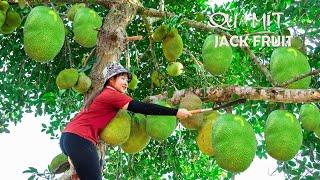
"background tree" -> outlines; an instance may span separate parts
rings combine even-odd
[[[235,1],[211,8],[205,1],[157,1],[151,0],[138,2],[117,0],[113,1],[96,0],[85,2],[87,6],[93,9],[104,19],[102,27],[99,31],[97,46],[93,48],[86,48],[76,43],[73,38],[72,25],[65,15],[72,4],[67,1],[20,1],[10,1],[10,7],[19,13],[22,17],[22,25],[12,33],[6,35],[0,34],[0,70],[0,95],[2,100],[0,104],[0,132],[9,133],[8,126],[11,122],[18,124],[21,120],[23,113],[35,113],[35,116],[50,115],[50,124],[43,124],[43,131],[53,138],[58,138],[65,125],[79,110],[87,99],[94,95],[102,85],[102,76],[101,72],[104,66],[111,61],[119,61],[137,75],[140,82],[137,89],[128,93],[137,100],[171,98],[173,104],[177,105],[183,92],[177,90],[192,89],[207,102],[203,107],[212,107],[214,103],[222,103],[231,101],[236,97],[247,99],[246,103],[232,106],[232,112],[242,116],[252,125],[257,136],[258,148],[256,155],[260,158],[266,158],[265,144],[263,136],[265,121],[270,112],[281,107],[297,115],[302,102],[316,102],[319,108],[319,77],[320,59],[319,1],[315,0],[306,1],[280,0],[256,1],[249,0]],[[291,90],[283,88],[267,88],[285,86],[274,82],[268,69],[271,54],[275,48],[267,47],[233,48],[233,59],[230,69],[223,75],[213,76],[204,69],[202,63],[201,51],[204,40],[209,34],[217,33],[225,36],[261,33],[265,33],[262,26],[253,27],[245,19],[240,19],[237,28],[229,32],[218,29],[213,29],[208,26],[209,16],[214,12],[221,12],[229,14],[232,18],[237,13],[241,18],[250,13],[256,13],[259,18],[265,13],[272,12],[283,12],[285,17],[281,22],[280,28],[273,22],[268,33],[281,35],[286,28],[290,29],[293,35],[301,37],[305,43],[303,51],[308,57],[313,71],[304,76],[314,75],[309,90]],[[172,178],[177,179],[209,177],[216,178],[220,177],[231,178],[233,174],[227,172],[216,165],[215,159],[202,154],[195,143],[196,131],[188,131],[180,126],[172,136],[162,143],[152,141],[143,152],[135,155],[127,155],[118,148],[109,147],[105,154],[106,164],[104,171],[104,178],[149,178],[160,177],[166,173]],[[34,61],[26,55],[23,49],[23,27],[25,20],[31,9],[38,5],[44,5],[54,9],[58,12],[65,25],[66,33],[64,44],[58,55],[48,63],[39,63]],[[304,131],[303,145],[295,158],[287,162],[279,162],[276,171],[285,173],[288,179],[294,178],[299,179],[319,177],[320,169],[319,163],[320,159],[320,141],[312,132]],[[177,60],[184,65],[184,73],[176,77],[166,76],[166,68],[168,64],[163,54],[160,43],[154,43],[151,37],[153,30],[163,23],[172,24],[177,28],[183,40],[184,48],[182,56]],[[73,67],[89,75],[92,80],[92,89],[84,96],[71,90],[59,90],[54,81],[61,70]],[[278,99],[273,96],[264,96],[260,94],[244,93],[247,86],[265,88],[269,95],[280,94],[290,91],[293,96]],[[159,87],[155,87],[150,80],[151,73],[156,70],[163,76],[165,84]],[[219,97],[214,95],[205,98],[208,93],[222,91],[227,95]],[[46,176],[33,169],[29,169],[33,177]],[[233,94],[235,87],[239,87],[242,91]],[[128,38],[141,35],[144,39],[134,38]],[[304,98],[295,95],[303,92]],[[82,2],[76,0],[71,3]]]

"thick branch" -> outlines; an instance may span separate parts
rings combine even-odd
[[[242,99],[253,100],[260,100],[274,102],[292,103],[315,102],[320,102],[320,90],[314,89],[289,89],[273,87],[253,87],[231,86],[218,86],[214,87],[210,87],[205,89],[181,90],[175,91],[173,97],[170,99],[173,104],[179,104],[181,98],[189,91],[191,91],[200,97],[203,101],[220,102],[229,102],[233,100],[234,95],[238,95],[237,96]],[[146,101],[152,102],[163,99],[168,99],[166,91],[165,93],[153,96],[146,98]]]

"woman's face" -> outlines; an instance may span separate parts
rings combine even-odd
[[[125,93],[127,89],[128,85],[128,75],[126,74],[122,74],[124,75],[120,75],[115,78],[114,77],[110,79],[110,86],[111,86],[120,92]]]

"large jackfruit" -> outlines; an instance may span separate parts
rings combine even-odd
[[[74,37],[75,41],[84,47],[90,48],[95,46],[97,42],[97,37],[100,26],[101,28],[102,22],[102,18],[93,10],[89,8],[80,8],[77,12],[74,17],[73,27]]]
[[[63,45],[65,37],[65,32],[64,25],[59,15],[53,10],[47,7],[43,6],[38,6],[33,8],[29,14],[26,20],[23,31],[24,35],[24,49],[27,55],[33,59],[39,62],[46,62],[53,59],[60,51]]]
[[[201,152],[209,156],[213,156],[214,155],[213,151],[212,138],[212,131],[214,124],[217,119],[219,114],[215,111],[206,116],[205,120],[199,131],[196,141],[197,144]]]
[[[144,115],[140,114],[135,114],[134,117],[131,122],[131,130],[129,138],[126,142],[121,145],[122,150],[127,153],[132,154],[138,153],[139,152],[143,150],[148,144],[150,140],[150,136],[147,134],[146,127],[146,118]]]
[[[294,48],[280,47],[273,51],[270,62],[270,72],[274,80],[278,83],[283,83],[299,75],[310,72],[311,69],[308,61],[307,57],[303,55],[300,51]],[[293,89],[303,89],[308,88],[311,82],[311,77],[307,77],[289,85],[288,88]]]
[[[61,153],[61,154],[56,155],[52,160],[49,166],[48,167],[49,171],[55,174],[59,174],[64,172],[69,169],[70,165],[69,166],[68,158],[65,154]]]
[[[153,115],[148,115],[147,117],[146,128],[147,132],[151,137],[153,139],[160,141],[166,140],[173,132],[175,129],[177,124],[176,117],[174,116]],[[168,107],[170,107],[167,103],[160,101],[155,104],[157,104]]]
[[[71,21],[75,20],[74,19],[75,14],[76,14],[79,9],[85,7],[85,4],[83,3],[80,3],[72,5],[70,9],[68,10],[67,14],[67,18]]]
[[[191,92],[189,92],[181,99],[179,108],[184,108],[190,111],[190,110],[201,109],[202,105],[202,101],[201,100],[198,96]],[[179,119],[180,123],[186,128],[190,130],[196,130],[200,128],[203,122],[203,113],[197,113],[199,114],[195,114],[187,118],[183,119]]]
[[[131,127],[131,118],[127,111],[125,110],[119,110],[117,114],[111,121],[102,131],[100,134],[100,137],[104,142],[113,146],[120,145],[126,142],[128,139],[130,135]]]
[[[312,104],[305,104],[301,106],[300,111],[300,118],[302,125],[303,128],[310,131],[315,131],[319,126],[320,128],[320,112],[317,106],[316,106]]]
[[[302,133],[302,129],[298,121],[294,115],[285,110],[276,110],[271,112],[268,117],[266,122],[265,131],[265,136],[266,150],[269,155],[275,159],[281,161],[287,161],[293,158],[298,152],[302,143],[303,137]]]
[[[56,83],[59,88],[62,89],[67,89],[71,88],[77,83],[79,76],[78,71],[76,69],[72,68],[68,69],[65,69],[60,72],[59,73],[56,79]]]
[[[205,69],[211,73],[213,75],[219,75],[225,73],[229,68],[231,64],[232,60],[232,48],[229,46],[223,45],[225,46],[215,46],[216,40],[215,36],[216,37],[218,35],[209,35],[205,40],[202,49],[203,64]],[[217,37],[220,39],[220,36]]]
[[[162,47],[165,58],[170,62],[172,62],[176,60],[182,55],[183,49],[183,42],[181,37],[179,34],[177,29],[175,28],[173,28],[167,35],[163,41],[162,42]]]
[[[80,74],[79,72],[79,77],[77,82],[76,85],[73,86],[72,89],[77,92],[84,94],[85,93],[90,89],[91,85],[91,80],[85,73],[81,72]]]
[[[156,42],[162,42],[162,41],[166,36],[168,32],[168,26],[164,24],[163,24],[158,27],[156,29],[152,35],[152,39]]]
[[[218,117],[216,121],[213,126],[212,133],[212,146],[214,155],[218,165],[222,168],[229,171],[236,173],[243,172],[249,167],[255,156],[256,151],[257,147],[257,142],[255,138],[255,134],[251,126],[243,117],[235,115],[230,114],[226,114]]]

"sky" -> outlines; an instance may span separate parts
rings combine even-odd
[[[53,157],[61,152],[59,147],[58,140],[51,140],[48,135],[41,131],[41,124],[49,122],[49,116],[36,117],[32,114],[24,114],[22,121],[15,126],[14,124],[10,124],[9,128],[10,132],[9,134],[4,133],[0,134],[0,167],[1,171],[0,175],[0,179],[25,180],[31,175],[22,173],[23,171],[28,169],[28,167],[33,167],[37,168],[39,172],[43,172],[51,161]],[[261,160],[256,157],[250,167],[244,172],[236,176],[235,180],[245,180],[254,178],[258,178],[261,180],[267,179],[278,180],[284,179],[283,174],[276,173],[276,174],[272,176],[270,175],[275,169],[277,165],[275,160],[269,157],[267,160]],[[210,4],[216,3],[219,5],[229,0],[209,0]]]

